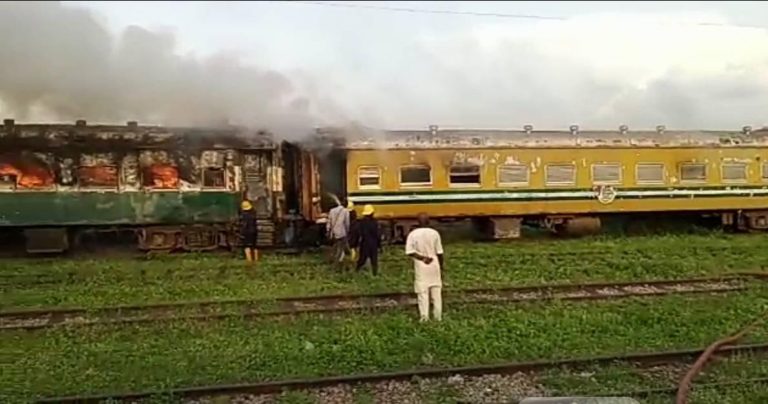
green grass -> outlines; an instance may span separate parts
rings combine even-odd
[[[418,324],[415,313],[393,313],[339,317],[305,316],[284,321],[231,321],[206,324],[178,323],[161,325],[116,327],[107,326],[84,329],[55,329],[37,333],[0,332],[1,357],[8,359],[0,378],[0,390],[10,393],[13,400],[43,395],[56,395],[252,381],[361,372],[375,372],[434,366],[450,366],[645,351],[703,346],[743,326],[768,307],[768,291],[756,289],[738,295],[685,297],[671,296],[658,299],[603,302],[590,304],[564,303],[487,307],[447,307],[444,323]],[[750,336],[752,340],[768,341],[768,327],[763,327]]]
[[[268,255],[254,268],[248,268],[242,261],[224,256],[203,256],[165,257],[147,260],[127,259],[101,260],[25,260],[4,261],[0,267],[0,290],[3,294],[2,308],[45,306],[96,306],[190,300],[235,298],[254,299],[327,293],[367,293],[389,291],[411,291],[412,270],[410,261],[402,255],[402,249],[393,247],[387,250],[382,258],[382,275],[374,277],[369,274],[339,273],[330,269],[319,255],[290,256]],[[529,241],[509,243],[475,244],[458,243],[446,246],[446,269],[443,274],[447,289],[552,282],[577,282],[603,280],[629,280],[690,277],[721,273],[736,269],[754,269],[768,264],[767,235],[737,236],[717,234],[713,235],[661,236],[626,238],[594,238],[541,243]],[[42,274],[55,280],[56,284],[36,285],[28,283],[30,273]]]

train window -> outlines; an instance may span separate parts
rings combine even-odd
[[[529,182],[529,171],[527,165],[519,164],[512,164],[508,165],[502,165],[498,167],[498,176],[497,181],[499,186],[506,186],[527,185]]]
[[[664,165],[660,163],[641,163],[636,166],[636,184],[664,184]]]
[[[605,163],[603,164],[592,164],[592,175],[593,183],[598,185],[605,184],[621,184],[621,165],[617,163]]]
[[[432,181],[431,172],[431,167],[426,165],[415,165],[411,166],[400,167],[400,184],[406,186],[420,186],[431,185]]]
[[[358,167],[358,180],[359,188],[379,188],[380,182],[381,171],[380,167],[369,166],[365,167]]]
[[[700,163],[683,163],[680,167],[680,178],[682,182],[702,182],[706,181],[707,171],[706,164]]]
[[[479,165],[468,164],[462,165],[451,166],[449,170],[449,184],[455,186],[467,186],[480,185],[480,169]]]
[[[174,166],[167,164],[154,164],[143,169],[143,186],[148,188],[157,189],[177,189],[180,185],[178,169]]]
[[[551,164],[546,166],[546,185],[575,185],[576,166],[572,164]]]
[[[101,165],[99,166],[82,166],[77,169],[77,178],[78,184],[82,187],[105,188],[116,188],[118,185],[118,169],[114,166]]]
[[[761,167],[762,169],[761,177],[763,181],[768,181],[768,163],[763,163]]]
[[[203,188],[226,188],[226,180],[225,172],[223,168],[215,167],[205,167],[202,172]]]
[[[746,182],[747,178],[747,168],[746,164],[740,163],[727,163],[721,165],[721,177],[724,182]]]

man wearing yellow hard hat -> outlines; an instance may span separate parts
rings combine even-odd
[[[257,221],[255,211],[251,202],[247,200],[241,201],[240,226],[240,235],[245,255],[246,261],[250,263],[258,260],[258,250],[256,249],[257,235]]]
[[[374,209],[372,205],[365,205],[362,212],[363,218],[359,220],[358,228],[359,256],[357,263],[357,270],[360,271],[367,261],[370,259],[373,275],[377,275],[378,271],[378,254],[381,248],[381,240],[378,222],[374,217]]]

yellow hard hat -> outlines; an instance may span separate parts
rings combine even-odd
[[[246,211],[251,210],[253,207],[250,201],[246,200],[245,200],[241,202],[241,210]]]
[[[369,204],[364,206],[362,214],[365,216],[371,215],[374,213],[374,209],[373,206]]]
[[[354,203],[352,201],[348,201],[346,209],[350,210],[354,209]]]

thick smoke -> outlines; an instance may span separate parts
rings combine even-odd
[[[537,129],[564,129],[573,123],[589,129],[614,129],[625,123],[632,129],[656,127],[703,129],[737,129],[746,124],[758,126],[768,123],[768,30],[722,26],[701,26],[696,21],[724,21],[716,15],[588,14],[565,21],[520,22],[479,19],[454,27],[439,16],[422,25],[388,14],[353,14],[334,21],[331,14],[311,14],[316,9],[300,9],[314,20],[329,19],[338,29],[296,18],[293,8],[281,15],[285,28],[304,23],[304,30],[276,32],[275,37],[294,35],[286,65],[309,66],[306,71],[285,73],[243,64],[236,55],[224,54],[204,58],[178,54],[173,34],[131,26],[115,37],[87,11],[55,3],[0,3],[0,115],[35,121],[83,119],[119,123],[129,120],[170,125],[246,124],[298,137],[316,126],[343,125],[349,120],[380,129],[447,127],[518,128],[531,123]],[[300,47],[323,47],[325,56],[319,61]],[[261,34],[259,41],[273,41]]]
[[[208,125],[237,124],[269,129],[287,136],[298,136],[306,133],[319,122],[312,112],[312,102],[300,95],[289,78],[280,73],[243,64],[235,56],[222,54],[206,58],[177,55],[174,35],[167,32],[155,32],[136,26],[129,27],[115,38],[89,11],[56,3],[30,3],[0,3],[0,108],[3,116],[23,121],[35,120],[72,121],[81,117],[91,122],[122,123],[128,120],[167,125]]]

